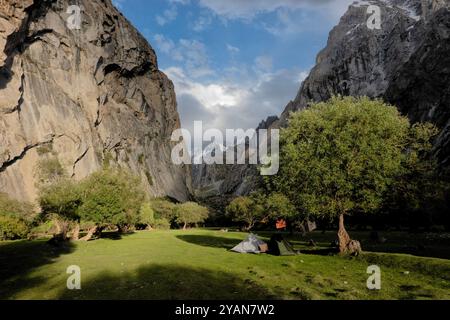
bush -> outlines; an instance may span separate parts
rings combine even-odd
[[[32,205],[28,203],[19,201],[11,198],[6,194],[0,192],[0,216],[11,216],[16,217],[25,221],[28,223],[32,223],[36,216],[36,213]]]
[[[159,219],[155,219],[155,221],[153,227],[154,229],[161,230],[169,230],[171,226],[170,222],[166,219],[163,218]]]
[[[7,194],[0,193],[0,240],[13,240],[26,238],[30,230],[30,226],[36,215],[31,204],[12,199]]]
[[[37,238],[49,236],[55,234],[57,231],[57,226],[55,225],[55,221],[51,220],[40,223],[38,226],[37,226],[31,229],[29,234],[31,238]]]
[[[40,184],[48,184],[58,180],[62,178],[66,177],[67,174],[63,167],[58,158],[54,157],[55,158],[44,159],[40,160],[37,165],[36,169],[36,173],[38,180]]]
[[[137,224],[140,225],[145,226],[146,228],[150,227],[154,227],[155,221],[155,213],[151,205],[151,203],[147,202],[143,204],[142,205],[139,212],[139,216]]]
[[[22,239],[26,238],[29,232],[29,228],[27,224],[22,219],[12,216],[4,215],[0,215],[0,240],[11,240]]]

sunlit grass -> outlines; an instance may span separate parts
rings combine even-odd
[[[450,260],[416,257],[403,254],[383,254],[369,253],[359,258],[349,258],[312,254],[303,254],[292,257],[278,257],[267,255],[249,255],[233,253],[228,250],[247,236],[242,233],[227,233],[209,230],[190,230],[192,231],[140,232],[117,239],[103,239],[86,243],[76,243],[60,248],[54,248],[41,241],[0,243],[0,298],[5,299],[450,299]],[[382,271],[382,290],[372,292],[366,288],[367,266],[378,263]],[[66,289],[66,268],[71,265],[81,266],[82,290],[70,291]],[[294,241],[297,249],[307,250],[306,243]]]

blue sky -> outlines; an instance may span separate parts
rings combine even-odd
[[[279,115],[289,101],[295,97],[301,83],[315,62],[316,55],[326,44],[329,32],[352,1],[346,0],[113,0],[115,4],[149,41],[157,53],[160,69],[165,72],[174,83],[183,127],[191,130],[194,120],[203,120],[205,128],[217,128],[223,130],[227,128],[254,128],[263,120],[271,115]]]

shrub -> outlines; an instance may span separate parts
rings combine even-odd
[[[4,215],[0,215],[0,240],[13,240],[26,238],[29,232],[29,228],[27,224],[22,219],[12,216]]]
[[[41,223],[37,226],[31,229],[29,234],[31,238],[37,238],[49,236],[55,234],[57,231],[57,227],[54,220],[49,220]]]
[[[154,225],[154,229],[163,230],[169,230],[171,226],[170,222],[166,219],[162,218],[158,219],[155,219]]]
[[[60,162],[58,158],[54,157],[55,158],[43,159],[39,161],[36,167],[36,175],[40,184],[50,184],[62,178],[66,177],[66,172]]]
[[[31,204],[12,199],[7,194],[0,193],[0,240],[13,240],[26,238],[30,230],[30,226],[36,215]]]
[[[23,220],[29,224],[35,219],[36,213],[33,206],[26,202],[22,202],[11,198],[6,194],[0,192],[0,215],[5,216],[12,216]]]
[[[140,208],[138,221],[137,223],[146,227],[154,227],[155,223],[155,213],[151,205],[152,204],[148,202],[144,202]]]

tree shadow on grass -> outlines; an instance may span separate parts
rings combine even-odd
[[[302,255],[303,254],[314,255],[329,256],[333,256],[338,254],[339,252],[339,250],[335,248],[323,248],[319,249],[305,249],[301,250]]]
[[[46,280],[38,277],[31,278],[27,275],[35,269],[44,265],[51,264],[57,258],[62,255],[71,253],[74,249],[74,245],[69,242],[61,244],[57,246],[48,244],[46,240],[41,241],[22,241],[12,242],[4,244],[0,244],[0,299],[10,299],[14,298],[14,294],[26,288],[32,287]]]
[[[218,237],[201,235],[180,235],[176,237],[181,240],[189,243],[206,247],[221,248],[229,250],[233,248],[243,240],[222,237]]]
[[[124,239],[122,238],[130,236],[136,233],[133,232],[130,232],[124,233],[113,231],[114,232],[103,231],[100,237],[100,239],[104,239],[115,240],[113,241]]]
[[[169,300],[232,300],[243,299],[256,300],[277,298],[269,293],[267,289],[260,286],[250,279],[243,279],[229,273],[207,269],[193,268],[175,265],[151,265],[141,268],[134,272],[120,273],[107,273],[91,279],[82,280],[82,289],[73,291],[63,290],[58,299],[65,300]]]
[[[404,294],[398,299],[403,300],[408,300],[427,299],[431,299],[436,298],[433,292],[429,290],[425,289],[420,286],[416,285],[401,285],[400,288]]]

